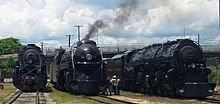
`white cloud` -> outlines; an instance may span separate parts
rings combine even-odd
[[[93,12],[90,7],[82,6],[84,5],[74,3],[70,0],[47,0],[43,1],[43,0],[39,1],[29,0],[19,0],[19,2],[15,0],[14,0],[6,2],[1,4],[0,6],[0,33],[6,35],[1,35],[0,38],[10,37],[15,35],[16,33],[16,37],[22,39],[25,37],[30,37],[28,38],[30,39],[25,41],[31,41],[35,38],[41,37],[43,36],[47,37],[48,36],[58,36],[63,37],[66,35],[71,33],[74,29],[74,24],[79,24],[86,25],[92,21],[94,21],[93,17],[92,19]],[[21,35],[18,34],[23,34]]]
[[[26,0],[29,4],[30,5],[33,7],[37,8],[38,9],[43,9],[44,8],[46,4],[44,0]]]
[[[217,20],[217,14],[216,16],[217,10],[214,14],[212,9],[217,7],[216,5],[212,5],[215,3],[209,3],[208,1],[194,0],[183,0],[185,1],[179,0],[171,0],[167,2],[167,3],[159,5],[160,6],[150,9],[148,9],[146,15],[140,15],[139,14],[134,12],[134,15],[138,15],[140,16],[136,16],[134,17],[139,17],[138,21],[131,17],[133,21],[132,22],[132,26],[135,28],[143,27],[152,29],[154,31],[153,33],[157,32],[159,27],[159,32],[160,30],[160,29],[169,30],[168,32],[171,32],[177,30],[175,29],[179,30],[184,27],[182,26],[185,24],[187,29],[188,28],[189,28],[193,30],[201,29],[200,30],[205,28],[206,26],[211,24],[212,22]],[[143,8],[143,5],[139,7]],[[139,26],[138,26],[134,24],[139,24]],[[206,15],[209,14],[209,16]]]
[[[219,39],[220,35],[217,35],[218,29],[217,25],[218,21],[218,0],[141,0],[141,4],[134,9],[132,9],[132,12],[126,23],[117,25],[111,22],[109,28],[106,28],[98,33],[100,38],[99,40],[99,44],[106,44],[129,43],[147,43],[160,42],[178,38],[182,38],[184,24],[185,24],[186,34],[206,34],[202,37],[205,38]],[[45,42],[49,42],[49,44],[57,43],[60,45],[67,45],[66,39],[65,35],[69,34],[73,34],[75,36],[72,43],[76,41],[76,36],[77,30],[73,25],[82,25],[85,27],[81,28],[81,37],[82,39],[87,32],[89,23],[91,24],[95,21],[101,19],[111,19],[116,17],[118,9],[107,9],[96,7],[96,5],[90,5],[82,4],[73,0],[4,0],[0,0],[0,39],[13,36],[25,41],[37,43],[42,41]],[[49,41],[44,41],[50,38],[52,39]],[[51,46],[57,47],[57,45],[51,45]],[[209,36],[205,35],[209,34]]]
[[[214,44],[220,44],[220,33],[219,31],[218,36],[214,39],[215,40],[211,42]]]

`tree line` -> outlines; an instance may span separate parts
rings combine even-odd
[[[17,54],[20,50],[22,47],[21,42],[20,44],[19,39],[14,38],[10,37],[10,38],[1,39],[0,42],[0,55],[15,54]],[[0,60],[0,70],[6,70],[10,69],[15,68],[17,60],[19,59],[15,58],[10,58],[8,59]]]

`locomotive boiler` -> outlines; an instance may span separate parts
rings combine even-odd
[[[44,61],[44,57],[43,53],[40,49],[39,47],[34,44],[28,44],[20,51],[16,68],[15,72],[13,74],[13,83],[15,87],[23,91],[39,91],[44,89],[47,83],[46,65]]]
[[[161,44],[156,44],[150,45],[142,49],[133,50],[133,51],[125,53],[116,58],[114,58],[110,61],[115,61],[119,62],[124,66],[120,66],[120,70],[116,70],[115,73],[121,76],[122,80],[121,87],[126,90],[139,91],[149,93],[158,94],[164,96],[180,96],[185,97],[204,98],[208,96],[213,95],[215,86],[215,83],[208,83],[208,75],[212,71],[206,67],[205,60],[202,53],[202,47],[194,41],[187,39],[178,39],[175,41],[169,41],[165,43]],[[107,65],[107,72],[113,68],[108,66],[110,65]]]
[[[91,40],[83,40],[73,45],[69,48],[65,50],[60,50],[56,56],[55,57],[55,64],[50,71],[50,78],[57,88],[61,90],[66,90],[70,92],[76,93],[87,94],[96,94],[99,92],[102,85],[105,80],[105,76],[102,74],[104,73],[103,66],[102,53],[97,47],[95,42]]]

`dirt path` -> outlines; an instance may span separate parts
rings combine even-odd
[[[139,104],[192,104],[211,103],[209,102],[204,100],[192,99],[175,98],[164,97],[153,95],[148,95],[137,93],[128,92],[124,91],[121,91],[121,94],[119,95],[108,96],[108,97],[117,99],[121,100],[125,100],[131,102]]]

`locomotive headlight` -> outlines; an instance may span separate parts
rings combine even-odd
[[[196,64],[192,63],[191,65],[191,69],[192,67],[194,69],[196,66]]]
[[[87,54],[86,57],[87,60],[91,60],[92,59],[92,55],[91,54]]]

